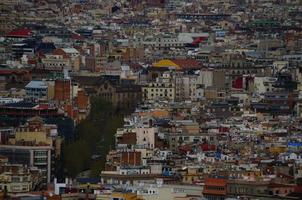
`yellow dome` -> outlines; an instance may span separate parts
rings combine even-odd
[[[153,64],[153,67],[173,67],[178,70],[182,69],[181,68],[180,66],[176,64],[172,61],[168,59],[164,59],[159,61],[158,62]]]

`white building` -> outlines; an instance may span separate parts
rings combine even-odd
[[[279,154],[279,159],[285,162],[285,161],[294,160],[294,161],[301,160],[302,158],[302,156],[295,153],[284,153],[280,155]]]
[[[203,186],[197,185],[168,185],[162,184],[162,181],[158,180],[156,184],[147,184],[149,183],[137,185],[136,184],[133,188],[139,196],[140,194],[144,199],[149,200],[158,200],[163,199],[167,200],[184,199],[189,199],[189,196],[199,197],[201,200],[202,196]]]
[[[266,92],[272,92],[274,89],[273,85],[274,85],[277,80],[277,78],[271,77],[255,77],[254,80],[254,92],[257,94],[262,94]]]
[[[226,83],[227,81],[225,72],[221,70],[208,69],[204,69],[200,71],[198,79],[198,83],[204,86],[202,87],[205,89],[209,87],[222,88],[226,87]]]
[[[12,103],[15,103],[23,101],[23,98],[16,98],[4,97],[0,97],[0,105]]]
[[[80,54],[77,49],[73,48],[62,48],[62,50],[72,58],[75,58],[80,56]]]
[[[146,174],[150,174],[151,172],[149,167],[139,166],[137,167],[121,167],[119,170],[119,174],[122,175],[137,175]]]
[[[183,47],[184,45],[185,44],[177,39],[179,38],[175,35],[157,35],[159,36],[145,38],[145,40],[143,42],[144,46],[149,46],[159,48]]]
[[[210,35],[207,33],[179,33],[178,35],[176,34],[163,34],[155,36],[151,36],[147,37],[142,41],[142,39],[137,37],[135,42],[137,46],[142,44],[147,47],[149,46],[163,49],[166,48],[180,48],[192,43],[195,39],[195,38],[204,37],[206,38]]]
[[[134,128],[134,130],[136,133],[136,143],[137,145],[141,145],[145,147],[145,148],[149,148],[153,149],[155,146],[155,135],[158,131],[158,128],[156,127],[136,127],[138,128]]]
[[[26,94],[29,98],[34,99],[47,99],[48,95],[48,86],[46,82],[42,81],[30,81],[25,87]]]

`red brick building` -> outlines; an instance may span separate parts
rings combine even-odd
[[[141,152],[131,151],[118,151],[112,150],[114,151],[110,151],[106,158],[107,161],[105,166],[105,170],[108,171],[116,171],[119,165],[120,166],[140,166],[141,164]]]
[[[222,200],[226,198],[227,192],[227,181],[226,179],[218,178],[206,178],[203,192],[204,197],[208,199],[215,200]]]
[[[71,82],[72,81],[64,79],[66,80],[57,80],[55,81],[55,85],[54,100],[56,100],[60,102],[62,101],[69,102],[71,97]]]
[[[125,133],[121,136],[117,138],[117,143],[120,144],[134,144],[132,145],[136,144],[136,133],[134,132],[127,132],[129,133]]]
[[[70,58],[68,54],[62,49],[58,48],[59,49],[55,49],[52,53],[54,55],[62,55],[64,59],[65,58]]]
[[[87,96],[83,90],[79,90],[77,96],[76,103],[79,110],[86,110],[89,103],[89,99],[88,94]]]
[[[137,166],[141,165],[141,152],[138,152],[133,151],[129,152],[121,152],[121,165],[132,166]]]

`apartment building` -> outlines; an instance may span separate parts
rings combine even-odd
[[[57,69],[61,69],[70,68],[70,63],[69,59],[63,57],[63,55],[54,55],[48,54],[44,56],[46,57],[41,59],[42,63],[46,68]]]
[[[29,192],[32,190],[33,184],[33,178],[30,169],[21,165],[13,165],[8,163],[2,164],[0,162],[0,190],[6,190],[7,193],[22,193]]]
[[[161,99],[166,100],[175,101],[175,84],[170,73],[169,72],[165,72],[162,76],[163,77],[158,77],[155,82],[152,82],[148,84],[142,88],[143,95],[143,99],[146,100],[157,100]]]
[[[46,82],[42,81],[39,81],[35,80],[37,81],[32,81],[28,83],[25,87],[26,94],[28,98],[36,100],[41,99],[47,99],[48,95],[48,86]]]
[[[17,128],[15,134],[9,137],[7,142],[0,146],[0,154],[8,158],[8,161],[13,164],[20,164],[25,165],[31,167],[35,167],[39,169],[42,173],[43,181],[45,184],[50,182],[52,178],[52,174],[54,167],[54,160],[56,156],[60,156],[61,146],[61,140],[58,136],[57,129],[56,125],[44,124],[43,120],[39,117],[34,117],[29,119],[27,123]]]

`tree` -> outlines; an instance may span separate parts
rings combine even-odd
[[[87,119],[83,120],[76,126],[75,131],[75,141],[65,146],[64,149],[65,164],[66,174],[72,177],[76,177],[79,173],[90,168],[91,172],[90,176],[94,177],[99,175],[101,171],[104,167],[106,162],[106,156],[110,149],[113,147],[114,143],[116,129],[123,125],[123,116],[119,113],[128,114],[129,111],[125,112],[121,110],[117,112],[117,108],[111,105],[113,104],[104,101],[102,98],[94,96],[95,97],[91,97],[91,110],[89,115]],[[93,160],[91,159],[93,155],[99,155],[99,160]]]

